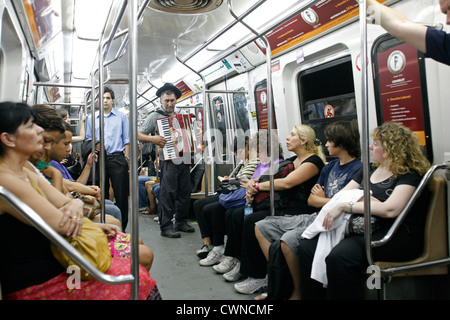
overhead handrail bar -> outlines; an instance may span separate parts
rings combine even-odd
[[[222,35],[229,30],[239,22],[235,19],[212,37],[202,45],[190,54],[183,60],[179,60],[181,63],[186,64],[186,62],[192,58],[202,50],[204,49],[210,44],[216,40]],[[265,0],[260,0],[246,11],[238,18],[243,19],[246,17],[264,3],[267,1]]]
[[[33,209],[23,202],[11,192],[0,185],[0,197],[30,223],[40,232],[50,240],[54,244],[60,248],[77,263],[97,280],[107,284],[123,284],[133,282],[135,277],[131,274],[116,276],[109,275],[104,273],[99,270],[67,241],[44,221],[40,215],[36,213]]]
[[[305,3],[299,8],[291,13],[280,21],[263,29],[264,30],[260,31],[258,36],[251,37],[240,44],[226,51],[222,54],[201,68],[198,72],[201,72],[212,66],[226,57],[235,52],[241,49],[254,41],[262,35],[266,34],[275,28],[291,19],[296,16],[300,12],[305,10],[310,7],[316,3],[321,0],[310,0]]]
[[[230,13],[236,21],[240,23],[254,34],[260,38],[265,44],[266,48],[266,60],[267,82],[267,92],[268,126],[268,147],[270,151],[271,167],[272,167],[274,163],[273,154],[274,149],[272,135],[273,125],[272,94],[272,81],[271,60],[271,56],[272,56],[270,44],[268,40],[264,35],[259,33],[242,20],[243,18],[238,17],[234,12],[231,4],[231,0],[227,0],[228,8]],[[269,168],[270,192],[269,190],[270,200],[270,215],[273,216],[275,215],[274,201],[275,200],[274,187],[274,175]],[[278,147],[276,150],[278,151]]]
[[[57,87],[74,88],[89,89],[92,87],[85,85],[68,84],[56,83],[52,83],[48,82],[46,83],[40,82],[36,82],[32,84],[34,85],[33,86],[52,87]]]

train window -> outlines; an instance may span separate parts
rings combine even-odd
[[[235,117],[236,129],[241,129],[245,132],[250,129],[249,128],[249,120],[248,115],[247,100],[244,93],[234,93],[233,96],[233,101]],[[244,88],[240,88],[236,90],[244,90]]]
[[[386,34],[375,40],[372,50],[372,60],[374,63],[374,83],[378,125],[388,121],[397,122],[409,128],[416,133],[428,159],[432,162],[433,158],[428,100],[427,96],[425,71],[424,54],[418,51],[412,46],[403,42],[398,39]]]
[[[327,143],[323,133],[325,126],[332,122],[342,120],[350,120],[357,119],[357,114],[354,90],[354,86],[352,69],[350,57],[344,57],[339,59],[301,72],[298,76],[298,90],[300,98],[300,103],[302,123],[309,125],[315,130],[317,137],[321,142],[323,146]],[[328,159],[327,151],[324,147],[324,151]]]

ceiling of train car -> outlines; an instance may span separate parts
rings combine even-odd
[[[164,12],[147,6],[138,29],[138,93],[143,92],[152,85],[159,87],[165,82],[176,82],[191,71],[179,63],[175,56],[174,46],[177,45],[178,55],[182,61],[220,30],[231,23],[234,19],[229,12],[227,1],[203,0],[211,3],[216,9],[208,12],[191,14],[176,14]],[[251,14],[243,20],[257,30],[272,24],[281,16],[290,10],[294,10],[301,5],[302,1],[288,0],[281,1],[277,0],[259,1],[263,4]],[[250,32],[239,24],[232,28],[223,36],[187,62],[189,66],[197,70],[202,68],[207,62],[220,54],[224,50],[250,36]],[[128,86],[122,81],[117,80],[127,79],[129,74],[127,49],[124,55],[117,61],[108,65],[105,77],[114,80],[110,83],[119,98],[119,104],[126,105],[128,101]],[[233,0],[231,4],[235,13],[239,16],[258,2],[254,0]],[[124,36],[118,38],[113,42],[105,61],[109,61],[115,57],[122,43]],[[115,19],[122,1],[114,0],[110,18],[110,23]],[[128,16],[126,12],[119,26],[119,32],[128,28]],[[196,0],[175,0],[167,3],[177,3],[185,7],[190,2],[199,2]],[[77,97],[72,89],[71,103],[84,98],[80,93]],[[151,89],[146,93],[145,97],[150,100],[154,97],[156,89]],[[78,74],[80,69],[72,67],[72,83],[75,83],[74,75]],[[109,36],[110,27],[105,34],[105,38]],[[91,51],[97,47],[91,43]],[[72,47],[76,47],[75,40]],[[149,108],[154,108],[150,103]],[[74,60],[77,54],[73,54]],[[140,0],[139,5],[144,1]]]

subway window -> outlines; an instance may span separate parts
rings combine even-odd
[[[300,100],[300,104],[302,123],[310,126],[315,130],[317,138],[321,141],[322,145],[325,146],[326,140],[323,132],[325,127],[329,124],[336,121],[357,119],[357,115],[353,77],[351,62],[351,58],[348,56],[306,70],[299,73],[297,81]],[[325,155],[329,158],[326,148],[324,148]]]

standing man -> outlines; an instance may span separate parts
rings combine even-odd
[[[160,187],[161,185],[158,208],[158,214],[161,232],[161,236],[172,238],[178,238],[182,235],[177,231],[190,232],[196,231],[192,226],[188,224],[187,219],[189,213],[191,188],[190,171],[189,164],[176,162],[169,160],[164,160],[161,149],[159,154],[160,160]],[[143,142],[151,142],[162,148],[167,142],[165,138],[159,135],[156,120],[174,115],[175,111],[176,100],[181,96],[180,90],[170,83],[166,83],[163,87],[159,88],[156,93],[161,102],[161,108],[149,115],[138,132],[138,139]],[[175,227],[172,221],[172,217],[175,217]]]
[[[104,115],[104,148],[100,148],[99,111],[95,117],[95,127],[96,131],[95,136],[96,150],[105,152],[105,190],[109,190],[109,182],[111,181],[112,188],[114,192],[114,197],[117,205],[120,209],[122,217],[122,229],[125,230],[128,222],[128,211],[129,179],[128,167],[129,157],[129,122],[127,116],[119,111],[113,108],[115,96],[114,91],[105,86],[103,97]],[[92,141],[92,124],[91,115],[89,115],[87,120],[86,133],[86,141]]]
[[[450,65],[450,34],[440,30],[417,23],[411,21],[402,14],[386,6],[379,3],[375,0],[367,0],[367,6],[368,12],[373,12],[375,16],[375,23],[380,25],[388,32],[394,36],[410,44],[420,51],[426,54],[425,56],[448,65]],[[446,15],[446,24],[450,26],[450,0],[439,0],[441,12]]]

